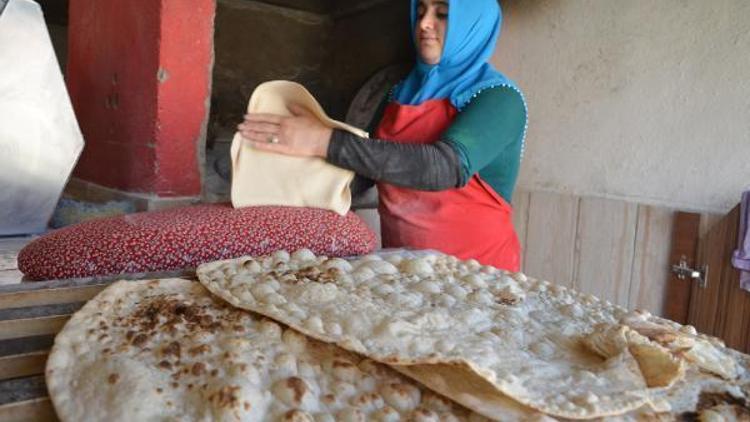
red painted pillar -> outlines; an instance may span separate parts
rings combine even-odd
[[[69,19],[69,47],[67,69],[68,88],[86,144],[74,174],[78,178],[103,186],[126,192],[151,194],[160,197],[199,196],[201,191],[200,160],[208,117],[212,65],[215,0],[70,0]]]

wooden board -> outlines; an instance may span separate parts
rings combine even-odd
[[[750,292],[741,289],[739,284],[740,272],[731,264],[731,256],[738,244],[740,208],[736,206],[721,222],[726,225],[726,234],[724,242],[725,255],[722,267],[715,270],[721,272],[719,286],[717,310],[714,327],[715,333],[726,342],[728,346],[739,350],[748,351],[748,341],[750,325]]]
[[[608,300],[619,305],[627,307],[629,302],[631,274],[636,234],[637,212],[637,205],[623,201],[595,198],[582,198],[580,205],[577,230],[576,255],[574,266],[573,287],[581,292],[589,293]]]
[[[48,354],[47,350],[29,353],[0,357],[0,380],[43,374]]]
[[[572,286],[574,250],[578,217],[579,198],[575,196],[541,192],[531,192],[529,199],[529,206],[526,238],[525,271],[531,277],[547,280],[567,286]]]
[[[691,283],[689,314],[688,322],[701,332],[707,334],[717,336],[717,315],[719,311],[720,286],[726,253],[726,240],[728,225],[726,221],[722,220],[710,229],[704,238],[699,242],[697,264],[709,266],[706,286],[702,288],[698,282],[686,281]]]
[[[630,283],[630,291],[628,305],[629,309],[643,309],[660,316],[665,316],[665,299],[667,295],[667,288],[670,277],[670,251],[668,247],[672,238],[672,229],[674,217],[674,211],[668,208],[643,205],[639,205],[635,245]]]
[[[0,406],[0,421],[7,422],[35,421],[39,422],[56,421],[58,420],[50,400],[46,397],[3,405]]]
[[[719,218],[711,214],[700,226],[701,236],[699,241],[697,265],[708,264],[707,286],[703,287],[693,281],[690,291],[690,300],[688,322],[696,327],[701,332],[721,338],[728,346],[744,352],[750,352],[750,293],[740,288],[739,283],[740,272],[731,263],[732,252],[737,248],[740,211],[739,205],[727,214]]]
[[[57,334],[71,316],[69,315],[55,315],[36,318],[29,318],[5,320],[0,321],[0,340],[19,338],[51,334]]]
[[[96,285],[64,288],[20,291],[0,294],[0,309],[47,305],[55,303],[68,303],[86,301],[90,299],[100,292],[107,284],[98,284]]]
[[[704,220],[700,214],[681,212],[674,213],[671,247],[669,254],[669,265],[676,265],[683,257],[690,268],[695,268],[698,251],[698,242],[701,224]],[[692,281],[688,279],[681,279],[671,272],[666,287],[666,294],[669,299],[664,305],[664,317],[686,325],[689,320],[689,311],[692,288]]]

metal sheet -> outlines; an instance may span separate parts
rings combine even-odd
[[[0,235],[36,233],[44,231],[66,182],[83,148],[83,140],[47,30],[41,9],[37,3],[29,0],[9,0],[0,17],[0,113]]]

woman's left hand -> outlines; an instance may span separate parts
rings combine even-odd
[[[238,129],[243,138],[250,142],[255,149],[291,155],[321,157],[325,158],[333,129],[324,126],[311,112],[304,108],[293,104],[288,107],[293,115],[288,117],[273,114],[257,113],[252,113],[244,115],[244,122],[238,125]]]

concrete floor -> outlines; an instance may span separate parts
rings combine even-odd
[[[27,244],[36,238],[35,236],[27,236],[25,237],[0,237],[0,285],[16,284],[21,282],[23,275],[18,269],[17,263],[16,259],[19,251]]]

